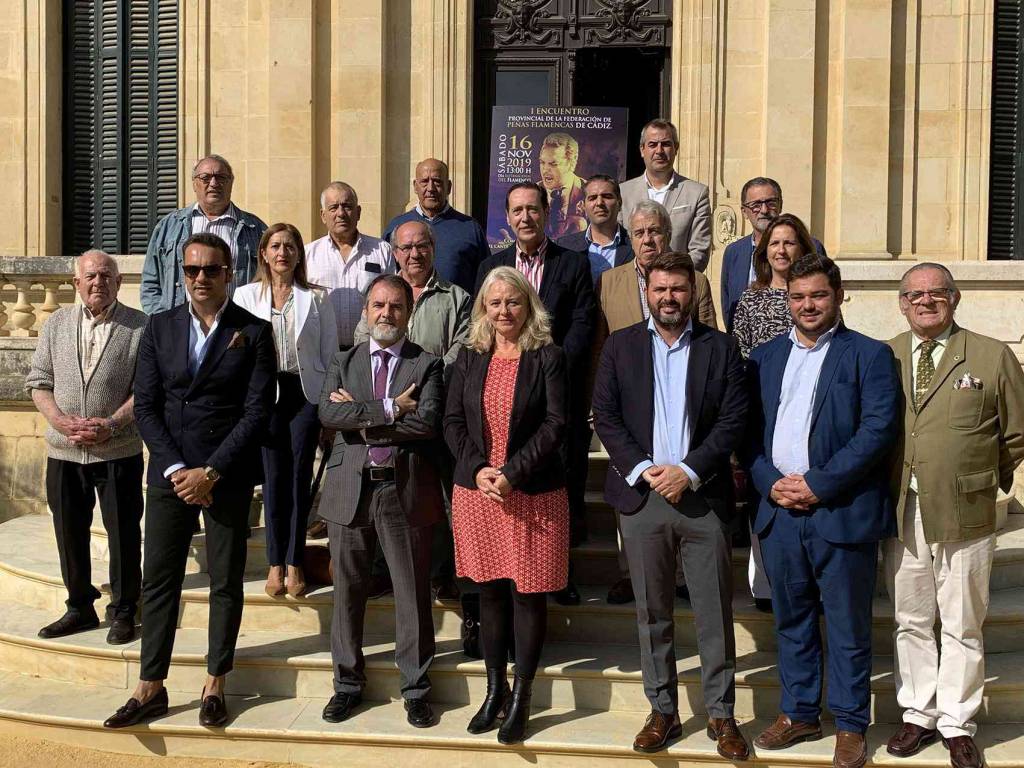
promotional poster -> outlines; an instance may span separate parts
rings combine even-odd
[[[493,253],[509,246],[513,239],[508,226],[505,211],[505,195],[510,187],[523,181],[532,181],[542,185],[548,191],[550,210],[546,230],[549,238],[556,240],[587,228],[583,204],[582,182],[593,174],[604,173],[620,181],[624,180],[625,167],[627,108],[528,106],[500,106],[493,109],[486,235]]]

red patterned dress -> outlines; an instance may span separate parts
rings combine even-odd
[[[452,527],[454,534],[457,575],[478,582],[510,578],[519,592],[528,593],[556,591],[566,587],[568,572],[569,530],[568,500],[565,488],[532,495],[514,489],[502,505],[486,497],[481,491],[455,485],[452,502]],[[493,357],[489,365],[483,392],[483,421],[486,444],[490,446],[488,460],[491,466],[500,467],[505,463],[514,393],[519,360]]]

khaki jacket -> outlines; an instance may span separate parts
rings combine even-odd
[[[918,412],[913,408],[912,377],[912,332],[905,332],[888,342],[897,357],[904,401],[904,426],[897,447],[891,478],[899,535],[903,538],[903,514],[912,468],[917,477],[918,499],[925,535],[929,543],[963,541],[987,535],[995,530],[997,489],[1011,490],[1014,469],[1024,458],[1024,372],[1008,345],[954,325],[931,385]],[[953,388],[969,376],[976,386]]]

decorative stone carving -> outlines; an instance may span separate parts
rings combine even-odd
[[[550,29],[544,30],[540,24],[540,20],[552,15],[544,9],[552,0],[498,0],[499,8],[495,16],[496,21],[505,22],[505,33],[495,33],[495,39],[502,45],[531,43],[537,45],[544,45],[555,35],[555,31]]]
[[[592,43],[595,39],[602,43],[633,41],[643,43],[649,41],[656,30],[652,27],[643,28],[640,24],[640,19],[650,15],[650,10],[645,8],[651,0],[595,0],[602,7],[595,15],[608,19],[605,28],[589,30]]]
[[[732,208],[727,206],[721,206],[714,212],[714,233],[716,241],[722,248],[741,238],[738,232],[736,215]]]

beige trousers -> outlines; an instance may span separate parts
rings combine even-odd
[[[930,544],[925,540],[916,492],[908,491],[904,514],[904,542],[895,537],[885,542],[884,549],[888,589],[895,607],[895,679],[898,705],[904,709],[903,721],[929,729],[937,728],[943,737],[973,736],[977,725],[971,720],[982,704],[984,684],[984,653],[982,627],[989,607],[989,583],[995,547],[995,535],[989,535],[966,541]],[[937,641],[934,627],[937,616],[941,624],[941,639]]]

